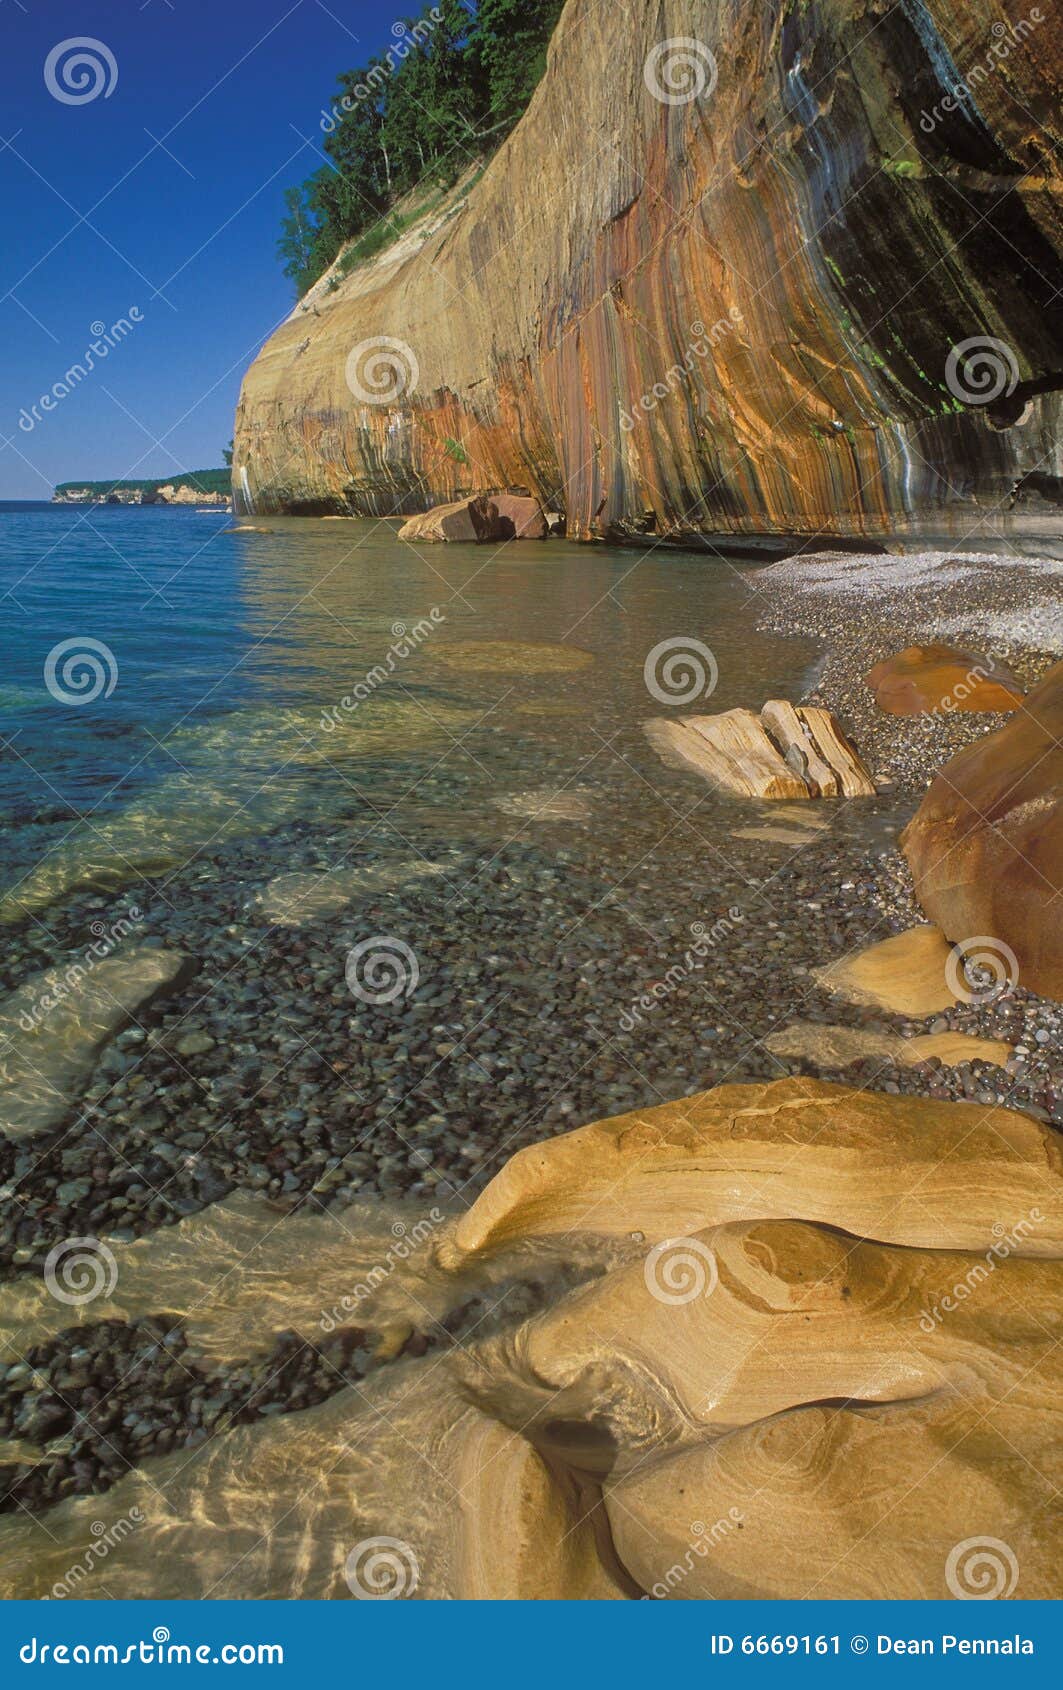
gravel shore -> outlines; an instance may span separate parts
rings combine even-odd
[[[876,663],[910,645],[939,641],[1003,661],[1029,689],[1063,652],[1063,561],[1047,557],[1010,557],[987,553],[920,552],[903,554],[828,553],[796,558],[745,575],[756,596],[759,627],[781,633],[802,633],[824,639],[826,647],[815,685],[805,701],[825,704],[838,714],[876,774],[888,776],[897,792],[919,793],[948,758],[1005,719],[980,713],[894,717],[879,710],[863,678]]]
[[[821,636],[827,647],[810,696],[836,711],[885,785],[877,798],[817,805],[827,823],[801,845],[740,834],[774,821],[773,807],[722,799],[656,762],[635,724],[620,732],[607,765],[537,767],[528,790],[471,818],[422,806],[346,865],[365,872],[356,901],[292,927],[272,927],[262,914],[262,891],[275,877],[330,870],[336,847],[311,820],[244,841],[169,878],[165,901],[140,897],[137,945],[164,945],[194,959],[196,975],[106,1046],[77,1107],[56,1131],[0,1146],[0,1266],[6,1275],[42,1275],[49,1250],[67,1238],[136,1239],[239,1190],[257,1192],[284,1213],[398,1198],[459,1209],[519,1147],[583,1123],[730,1082],[808,1072],[877,1090],[1008,1104],[1055,1123],[1063,1120],[1063,1013],[1020,989],[918,1021],[842,1002],[814,981],[814,969],[922,920],[895,840],[931,774],[952,751],[996,723],[984,717],[885,718],[861,678],[873,663],[904,645],[944,636],[1004,658],[1028,684],[1047,668],[1059,564],[962,557],[950,568],[927,556],[811,558],[749,573],[763,626]],[[158,1320],[86,1323],[37,1348],[0,1355],[0,1435],[40,1446],[39,1462],[11,1461],[0,1472],[0,1506],[42,1509],[65,1495],[95,1493],[145,1456],[199,1444],[228,1424],[306,1407],[363,1374],[373,1355],[360,1328],[324,1341],[280,1332],[271,1356],[219,1369],[192,1356],[160,1286]],[[1006,1068],[864,1061],[839,1072],[771,1054],[764,1039],[799,1020],[902,1035],[950,1030],[1006,1040],[1016,1051]],[[10,934],[3,966],[7,990],[44,965],[79,954],[93,923],[122,920],[131,898],[81,895]],[[398,937],[417,957],[416,988],[374,1005],[353,993],[346,971],[352,950],[377,934]],[[447,1337],[435,1329],[411,1336],[408,1357]],[[414,856],[436,871],[405,881],[398,868]]]

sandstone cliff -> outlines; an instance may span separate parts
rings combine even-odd
[[[1030,7],[973,0],[569,0],[550,48],[547,73],[522,121],[480,178],[378,260],[321,282],[266,345],[245,378],[237,416],[233,484],[244,509],[409,513],[473,489],[523,485],[566,514],[576,536],[637,526],[652,509],[660,530],[889,532],[954,509],[973,523],[1018,481],[1055,495],[1063,357],[1058,329],[1060,28],[1052,0]]]

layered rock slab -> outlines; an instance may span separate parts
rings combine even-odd
[[[1040,1209],[1043,1218],[1028,1248],[1035,1255],[1063,1254],[1063,1147],[1053,1133],[1027,1117],[1005,1109],[854,1091],[839,1085],[797,1077],[764,1084],[723,1086],[698,1096],[612,1118],[516,1153],[440,1245],[441,1259],[452,1269],[474,1252],[493,1251],[516,1239],[579,1231],[609,1236],[641,1232],[651,1241],[729,1221],[797,1214],[860,1235],[911,1246],[982,1249],[993,1243],[997,1219]]]

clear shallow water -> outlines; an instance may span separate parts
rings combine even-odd
[[[8,884],[57,852],[64,858],[44,892],[62,892],[73,856],[120,857],[157,869],[220,837],[276,824],[312,802],[322,813],[351,797],[343,783],[368,759],[380,766],[364,773],[390,797],[402,765],[445,763],[456,806],[481,800],[512,775],[524,789],[577,773],[579,755],[599,761],[608,735],[661,708],[647,693],[642,671],[647,652],[663,638],[693,638],[711,646],[720,670],[713,708],[761,703],[768,680],[783,693],[796,686],[813,655],[809,644],[756,636],[747,582],[727,564],[669,554],[656,557],[565,544],[410,548],[394,539],[394,524],[273,520],[270,533],[234,533],[225,514],[135,508],[45,506],[0,511],[0,592],[5,626],[0,722]],[[594,654],[589,668],[557,673],[464,672],[439,662],[438,649],[449,642],[486,639],[569,643]],[[68,641],[70,654],[95,653],[59,686],[69,694],[100,693],[84,702],[57,701],[44,681],[49,654]],[[507,760],[505,739],[519,735],[520,753]],[[340,702],[362,683],[355,710]]]
[[[781,963],[771,850],[731,837],[755,812],[661,766],[641,735],[642,721],[669,708],[647,690],[646,654],[666,639],[709,646],[719,673],[711,710],[799,694],[818,654],[810,643],[755,633],[755,589],[724,561],[554,544],[410,549],[382,523],[270,520],[270,533],[225,533],[232,519],[183,511],[52,507],[0,512],[0,588],[5,607],[2,723],[4,986],[10,990],[52,960],[82,954],[90,921],[134,896],[146,912],[143,933],[196,959],[196,982],[159,1012],[147,1044],[110,1051],[52,1150],[0,1148],[20,1206],[4,1213],[3,1362],[67,1325],[41,1281],[43,1254],[66,1235],[109,1238],[120,1267],[116,1296],[76,1311],[82,1325],[160,1310],[186,1317],[193,1352],[235,1364],[289,1326],[317,1345],[319,1310],[383,1258],[401,1216],[460,1208],[519,1144],[599,1116],[712,1084],[743,1058],[792,1003],[794,978]],[[120,1522],[135,1505],[147,1521],[112,1560],[124,1594],[345,1594],[341,1562],[354,1539],[414,1519],[427,1543],[453,1509],[445,1443],[481,1423],[459,1371],[429,1354],[299,1413],[286,1412],[167,1455],[133,1456],[134,1472],[112,1486],[114,1430],[49,1452],[88,1494],[0,1522],[0,1588],[11,1595],[47,1590],[103,1522]],[[441,872],[298,933],[269,927],[254,899],[276,876],[355,864],[362,873],[415,857]],[[365,933],[385,930],[416,945],[423,985],[406,1001],[368,1015],[344,986],[344,955]],[[743,901],[738,937],[676,992],[663,1016],[629,1027],[626,1009],[690,944],[691,922]],[[55,699],[44,681],[49,652],[67,639],[106,646],[100,696],[81,705]],[[434,1277],[419,1263],[394,1270],[366,1318],[436,1320],[446,1306]],[[456,654],[464,642],[522,642],[538,649]],[[212,1051],[180,1054],[189,1027],[212,1035]],[[752,1021],[746,982],[778,995]],[[89,1194],[57,1200],[62,1182],[89,1171]],[[813,912],[807,929],[828,952],[838,936]],[[867,827],[849,808],[838,825]],[[197,1148],[173,1152],[191,1128]]]

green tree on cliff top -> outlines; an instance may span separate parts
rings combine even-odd
[[[564,0],[438,0],[430,12],[394,27],[391,47],[364,67],[343,73],[324,126],[323,148],[330,161],[298,187],[288,188],[278,250],[286,274],[293,277],[300,295],[324,273],[346,243],[379,225],[397,199],[425,184],[446,188],[469,165],[497,146],[521,115],[544,70],[547,44]]]

